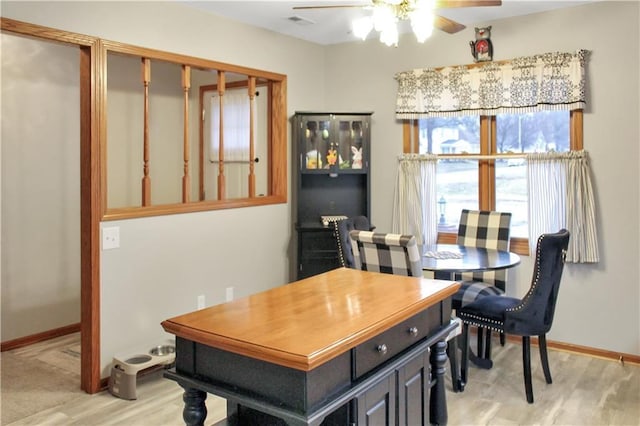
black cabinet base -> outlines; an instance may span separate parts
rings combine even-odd
[[[216,382],[215,378],[179,373],[172,369],[165,372],[166,377],[179,383],[185,390],[184,398],[185,404],[183,415],[186,424],[190,426],[203,425],[207,415],[205,403],[206,393],[212,393],[228,400],[228,417],[225,424],[271,424],[295,426],[309,425],[316,426],[325,426],[359,424],[353,406],[356,401],[384,380],[395,379],[396,375],[416,359],[430,352],[429,365],[431,380],[427,383],[425,374],[425,386],[432,388],[429,394],[429,423],[442,425],[446,424],[448,418],[444,382],[445,366],[447,358],[445,337],[458,325],[454,323],[443,327],[431,336],[424,339],[341,391],[334,393],[309,409],[294,409],[274,403],[264,398],[235,387]],[[397,409],[405,410],[404,404],[398,400]],[[225,367],[232,370],[232,364]]]

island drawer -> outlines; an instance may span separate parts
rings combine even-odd
[[[353,360],[353,380],[357,379],[364,375],[428,336],[441,326],[441,305],[437,304],[423,311],[387,330],[375,337],[355,347],[352,352]]]

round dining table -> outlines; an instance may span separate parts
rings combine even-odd
[[[439,278],[448,279],[452,279],[453,274],[464,272],[481,272],[505,269],[513,267],[520,263],[520,258],[517,254],[507,251],[466,246],[454,244],[438,244],[422,247],[422,264],[423,270],[434,271]]]

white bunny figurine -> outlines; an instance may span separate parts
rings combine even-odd
[[[362,148],[356,148],[353,146],[351,146],[351,150],[353,154],[352,163],[352,169],[362,169]]]

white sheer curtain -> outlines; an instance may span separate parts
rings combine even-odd
[[[246,89],[240,89],[236,90],[227,90],[223,96],[223,107],[224,157],[224,161],[249,161],[250,113],[250,100]],[[210,161],[219,161],[219,140],[220,118],[220,96],[217,94],[211,97],[211,132]],[[254,126],[257,120],[254,117]]]
[[[436,179],[437,156],[433,155],[405,154],[399,157],[394,198],[393,221],[392,226],[393,232],[405,234],[414,235],[419,245],[435,244],[437,240]]]
[[[529,238],[530,252],[535,253],[537,239],[542,233],[555,232],[562,228],[569,229],[571,236],[566,261],[574,263],[593,263],[599,261],[599,256],[595,215],[595,204],[592,186],[587,152],[583,150],[561,153],[537,153],[527,155],[529,207]]]

